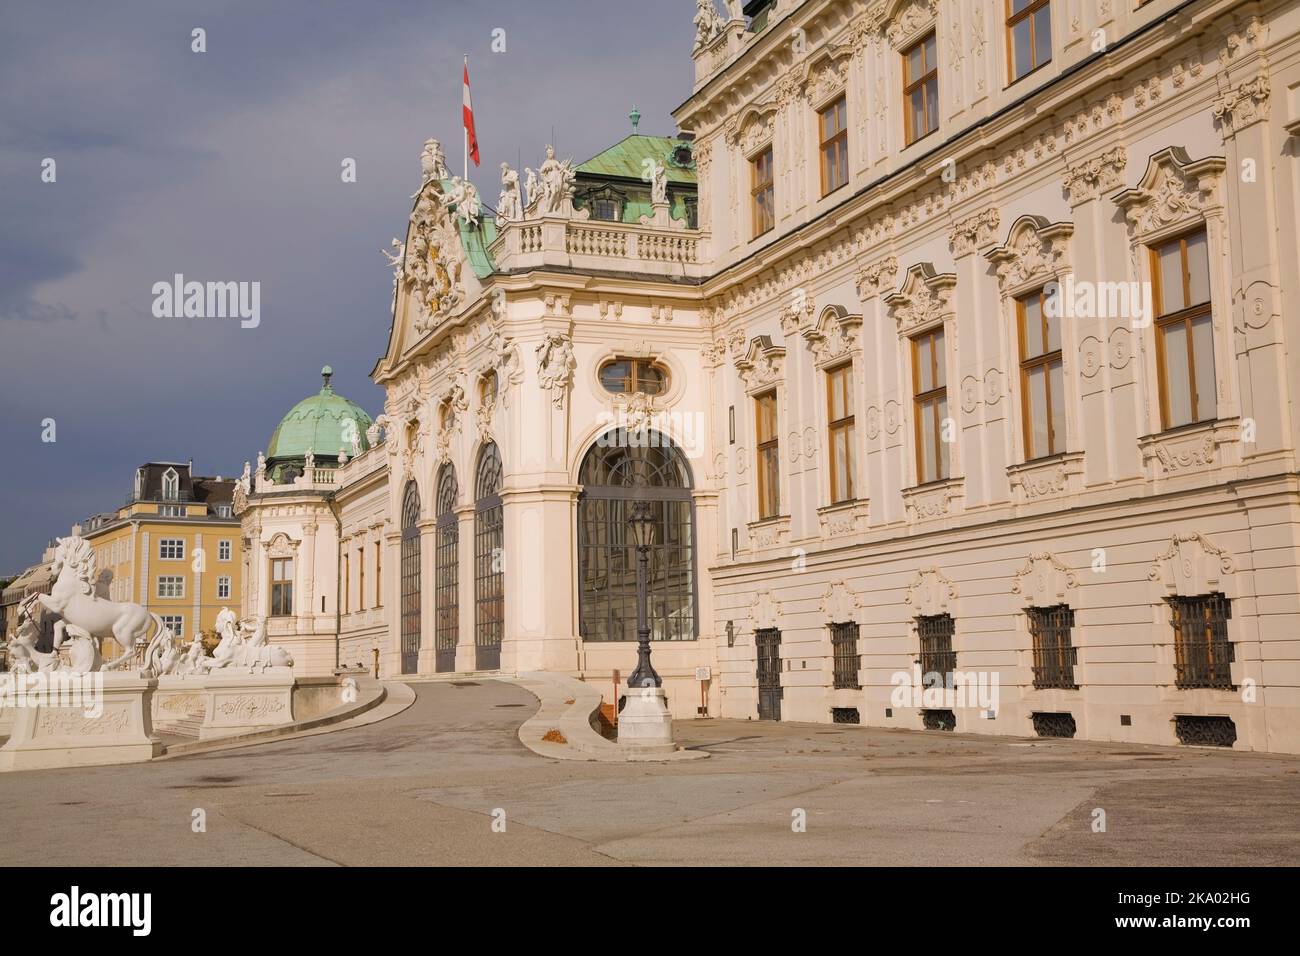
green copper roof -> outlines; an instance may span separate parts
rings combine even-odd
[[[665,165],[669,183],[697,185],[697,179],[694,161],[684,167],[675,162],[674,153],[682,144],[690,148],[691,143],[673,138],[633,134],[577,167],[577,173],[593,176],[605,176],[641,180],[645,179],[646,159]]]
[[[332,372],[327,365],[322,371],[324,385],[318,393],[300,401],[283,417],[270,439],[266,454],[268,462],[304,458],[308,450],[312,450],[318,459],[335,459],[340,448],[344,448],[351,454],[351,429],[344,424],[349,420],[354,422],[361,450],[369,449],[365,432],[372,422],[370,416],[357,404],[335,393],[329,382]]]

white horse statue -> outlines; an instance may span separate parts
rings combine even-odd
[[[110,601],[95,593],[96,565],[93,549],[85,539],[74,535],[64,538],[58,538],[51,571],[56,577],[50,593],[33,595],[45,610],[61,619],[64,627],[80,640],[99,641],[111,635],[123,649],[122,656],[101,665],[103,670],[116,670],[129,659],[138,643],[149,642],[145,655],[146,669],[155,666],[158,650],[171,643],[172,633],[163,623],[161,617],[134,603]]]

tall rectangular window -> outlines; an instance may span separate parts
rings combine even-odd
[[[375,569],[374,573],[375,581],[375,607],[382,607],[382,586],[381,563],[382,546],[380,542],[375,542],[374,547],[374,563]]]
[[[218,599],[226,600],[230,598],[231,594],[231,580],[230,576],[220,576],[217,580],[217,595]]]
[[[912,343],[915,431],[917,454],[917,480],[920,485],[949,477],[949,442],[945,440],[945,429],[948,413],[944,344],[944,331],[941,327],[914,337]]]
[[[1041,458],[1065,451],[1065,412],[1060,317],[1049,315],[1042,289],[1016,299],[1021,363],[1022,418],[1026,460]]]
[[[1150,250],[1153,280],[1153,302],[1156,314],[1156,340],[1162,426],[1167,429],[1216,417],[1216,390],[1207,234],[1204,227],[1183,236],[1152,246]]]
[[[342,557],[343,564],[342,571],[342,592],[341,596],[342,612],[346,614],[350,612],[350,555],[345,553]]]
[[[1050,0],[1007,0],[1007,23],[1010,78],[1013,82],[1051,61],[1052,56]]]
[[[772,148],[768,146],[750,160],[751,170],[751,196],[752,236],[756,237],[772,229],[775,225],[774,204],[774,175],[772,157]]]
[[[930,33],[903,52],[904,72],[905,143],[909,145],[938,129],[939,122],[938,103],[938,78],[936,40],[935,33]]]
[[[1073,669],[1077,661],[1077,651],[1072,645],[1073,610],[1066,604],[1049,607],[1030,607],[1026,612],[1032,641],[1033,661],[1033,684],[1035,688],[1077,689]]]
[[[827,195],[848,183],[848,134],[846,97],[842,95],[818,114],[820,144],[822,196]]]
[[[1169,598],[1175,639],[1176,686],[1183,689],[1206,688],[1233,690],[1230,667],[1234,659],[1233,648],[1227,634],[1227,622],[1231,617],[1230,602],[1221,592],[1207,595]]]
[[[365,556],[364,545],[356,551],[358,574],[358,610],[364,610],[366,606],[365,603]]]
[[[859,677],[860,659],[857,648],[859,632],[859,624],[852,622],[831,624],[831,632],[833,659],[833,688],[838,689],[856,689],[860,688]]]
[[[223,561],[227,561],[231,560],[232,554],[232,541],[223,539],[218,541],[218,560]]]
[[[158,556],[160,560],[182,560],[185,556],[185,547],[183,539],[161,538],[159,542]]]
[[[292,558],[273,558],[271,562],[271,616],[288,616],[293,614],[293,574],[294,570]]]
[[[832,504],[855,498],[854,477],[854,458],[855,426],[852,372],[852,362],[827,371],[827,398],[828,402],[830,485]]]
[[[780,512],[779,481],[779,447],[776,391],[770,391],[755,398],[756,420],[758,502],[760,520],[777,516]]]

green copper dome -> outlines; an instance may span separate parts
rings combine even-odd
[[[282,419],[272,435],[266,453],[268,464],[304,459],[310,449],[318,460],[336,461],[340,447],[352,455],[352,435],[356,435],[361,451],[369,448],[365,433],[372,421],[369,415],[357,404],[335,393],[330,383],[332,369],[327,365],[322,369],[323,385],[319,392],[297,403]]]

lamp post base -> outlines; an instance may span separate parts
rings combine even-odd
[[[628,687],[626,703],[618,716],[618,742],[620,746],[630,746],[638,749],[673,750],[672,719],[667,707],[665,693],[662,687],[632,688]]]

